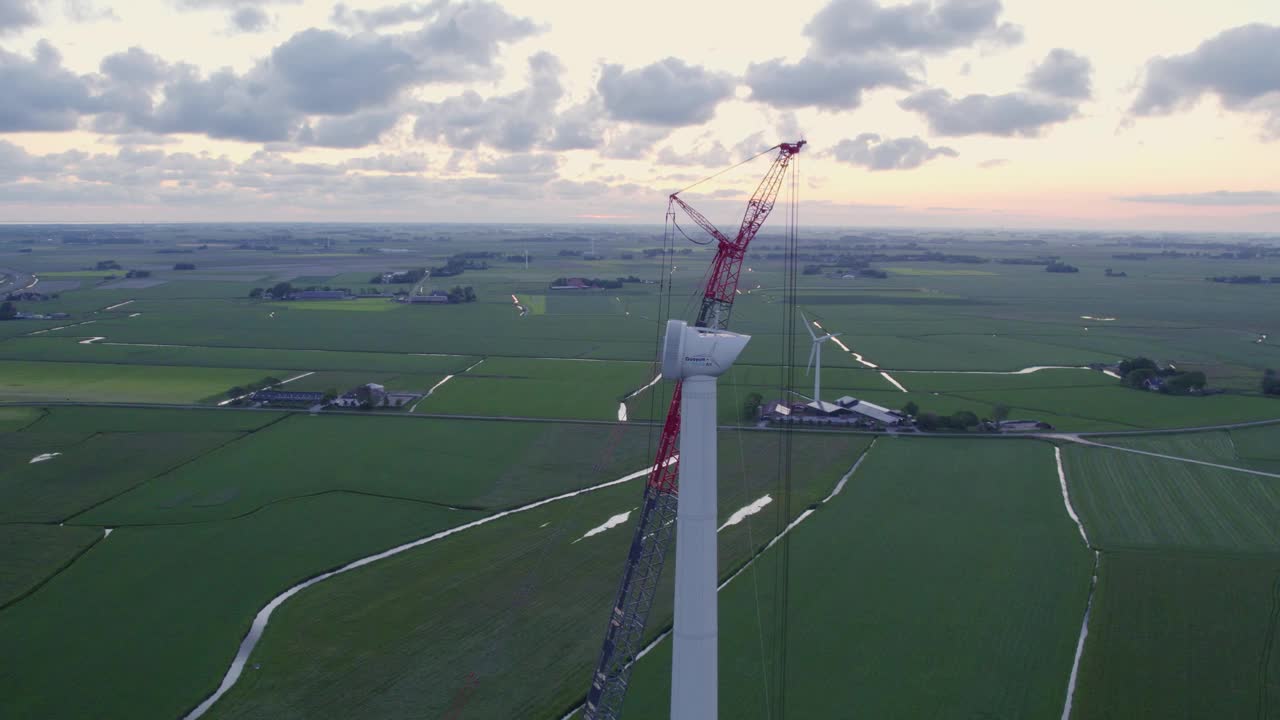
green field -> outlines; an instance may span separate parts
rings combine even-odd
[[[1065,467],[1073,501],[1095,546],[1107,550],[1136,549],[1174,549],[1201,551],[1280,552],[1280,527],[1273,521],[1280,511],[1280,483],[1277,479],[1103,448],[1070,446],[1063,449]]]
[[[752,578],[750,570],[721,592],[721,717],[742,718],[778,716],[781,701],[788,717],[949,718],[996,717],[1056,717],[1060,714],[1093,562],[1062,507],[1050,446],[1038,443],[900,439],[879,441],[843,492],[792,533],[785,569],[777,551],[764,554]],[[671,643],[665,642],[637,665],[627,705],[628,715],[647,718],[667,717]],[[787,622],[784,700],[779,701],[779,627],[784,611]],[[776,590],[780,581],[788,587],[785,607]]]
[[[1274,718],[1280,674],[1273,654],[1278,632],[1276,610],[1280,597],[1280,555],[1259,556],[1122,551],[1104,553],[1071,720],[1195,718]]]
[[[0,610],[27,594],[68,565],[83,552],[103,537],[103,532],[97,528],[32,524],[0,524],[0,556],[5,559],[0,565]]]
[[[283,371],[221,368],[111,365],[86,363],[51,363],[16,361],[0,361],[0,400],[21,401],[141,402],[148,403],[194,403],[222,394],[229,388],[258,381],[265,377],[284,375]]]
[[[262,664],[214,707],[211,718],[439,717],[445,714],[472,672],[479,681],[466,713],[475,717],[560,717],[584,692],[616,586],[616,569],[631,539],[632,522],[580,541],[585,532],[617,513],[634,508],[641,490],[634,482],[523,513],[323,583],[282,607],[254,658]],[[757,439],[721,432],[720,518],[765,494],[777,492],[777,439]],[[861,438],[817,437],[795,439],[792,514],[823,497],[867,445]],[[786,522],[776,501],[763,512],[721,532],[720,562],[723,574],[742,563]],[[661,585],[649,636],[670,622],[671,572]]]

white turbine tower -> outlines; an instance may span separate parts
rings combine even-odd
[[[833,338],[838,337],[841,333],[825,334],[820,337],[815,333],[811,322],[801,313],[804,324],[812,340],[812,346],[806,370],[806,374],[813,368],[815,378],[813,400],[819,410],[823,408],[820,394],[821,348],[822,343]]]
[[[680,320],[668,320],[663,354],[662,375],[667,380],[682,380],[679,455],[679,499],[676,522],[676,555],[675,608],[671,703],[671,720],[705,720],[718,718],[717,492],[716,378],[732,365],[751,337],[722,330],[693,327]]]

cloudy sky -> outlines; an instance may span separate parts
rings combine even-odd
[[[802,223],[891,226],[1280,231],[1280,1],[1178,2],[1166,0],[918,0],[695,1],[441,0],[402,3],[314,0],[0,0],[0,221],[347,220],[376,221],[662,221],[666,194],[785,140],[810,141],[800,162]],[[758,160],[705,185],[690,199],[727,225],[767,161]]]

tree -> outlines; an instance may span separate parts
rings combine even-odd
[[[471,286],[466,286],[464,289],[464,302],[473,302],[477,299],[476,294]]]
[[[1204,373],[1200,371],[1191,371],[1177,374],[1167,380],[1163,389],[1165,393],[1176,395],[1184,395],[1201,390],[1207,383],[1207,379]]]
[[[196,268],[194,263],[183,262],[181,263],[175,263],[173,270],[195,270]]]
[[[917,417],[916,423],[919,428],[928,431],[936,430],[941,425],[939,416],[931,412],[925,412]]]
[[[1124,374],[1122,379],[1122,383],[1127,386],[1135,388],[1142,388],[1147,381],[1158,377],[1158,372],[1154,369],[1145,367],[1136,369]]]
[[[913,401],[908,401],[902,408],[902,412],[909,416],[915,416],[919,414],[919,405]]]
[[[1152,360],[1148,358],[1139,356],[1139,357],[1124,360],[1119,363],[1118,372],[1122,377],[1135,370],[1143,369],[1158,370],[1158,365]]]
[[[763,396],[759,393],[754,392],[747,395],[744,403],[743,414],[743,418],[747,420],[754,420],[758,413],[759,408],[763,400]]]
[[[253,288],[250,292],[248,296],[252,299],[261,299],[264,293],[264,288]]]
[[[1010,409],[1007,405],[1000,403],[994,406],[992,410],[992,419],[997,422],[1001,422],[1007,419],[1010,413]]]
[[[977,426],[980,421],[976,414],[971,411],[965,410],[954,412],[950,418],[951,426],[958,429],[965,429]]]
[[[17,312],[16,308],[11,301],[6,301],[2,304],[0,304],[0,321],[15,319]]]
[[[245,388],[238,386],[234,386],[226,391],[226,396],[234,398],[246,394],[247,392]]]
[[[1262,380],[1262,390],[1265,394],[1274,395],[1280,395],[1280,377],[1274,369],[1267,369]]]
[[[278,299],[276,300],[287,298],[293,291],[293,287],[288,281],[278,283],[271,288],[270,292],[273,298]]]

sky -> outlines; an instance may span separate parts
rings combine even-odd
[[[1280,232],[1280,4],[1272,0],[1167,1],[921,0],[910,2],[859,0],[583,2],[579,0],[432,0],[420,2],[269,0],[0,0],[0,222],[336,221],[661,223],[668,194],[788,140],[809,142],[796,164],[802,225]],[[728,227],[769,162],[766,155],[702,184],[683,197]]]

